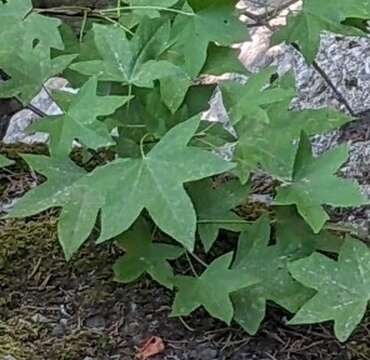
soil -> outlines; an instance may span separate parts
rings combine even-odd
[[[242,360],[357,360],[370,358],[370,315],[346,344],[341,344],[333,337],[331,324],[301,327],[286,326],[288,314],[277,308],[270,306],[266,321],[257,335],[250,337],[235,324],[230,327],[211,318],[202,309],[186,319],[168,318],[174,294],[158,286],[147,278],[142,278],[139,282],[128,285],[116,283],[113,279],[111,266],[120,253],[110,244],[97,247],[93,245],[93,235],[90,242],[70,263],[66,263],[57,240],[56,230],[58,213],[54,210],[28,219],[0,221],[0,360],[39,360],[44,359],[67,360],[134,359],[140,347],[152,336],[160,336],[165,343],[166,350],[152,360],[214,360],[219,359]],[[17,196],[39,181],[22,168],[22,163],[0,173],[0,185],[3,197]],[[184,264],[174,264],[181,269]],[[36,152],[44,152],[41,147]]]

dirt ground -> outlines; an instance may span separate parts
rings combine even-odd
[[[111,266],[120,253],[111,245],[95,247],[92,240],[68,265],[64,259],[56,237],[57,211],[53,210],[28,219],[0,221],[0,360],[39,360],[43,359],[78,360],[134,359],[139,347],[152,336],[159,336],[164,340],[166,348],[163,353],[151,359],[206,360],[224,359],[237,360],[361,360],[370,358],[370,316],[362,324],[347,344],[340,344],[333,338],[331,324],[317,326],[295,327],[284,325],[290,315],[277,308],[270,307],[267,319],[257,336],[251,337],[246,334],[235,324],[230,327],[212,319],[202,309],[186,319],[168,318],[173,294],[145,278],[139,282],[129,285],[120,284],[113,281]],[[36,178],[18,165],[0,173],[0,200],[9,199],[33,185]],[[181,268],[181,263],[173,265]]]

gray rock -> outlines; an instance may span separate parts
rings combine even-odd
[[[2,141],[7,144],[26,143],[26,144],[43,143],[47,142],[48,136],[45,134],[38,134],[30,135],[25,131],[31,124],[40,119],[37,115],[28,110],[22,110],[14,115],[10,120],[7,131]],[[66,85],[66,80],[59,78],[52,78],[45,84],[45,88],[33,99],[32,104],[33,105],[48,115],[56,115],[61,114],[61,110],[59,108],[53,101],[49,95],[48,92],[58,89],[63,89]]]
[[[51,320],[44,316],[40,314],[36,314],[31,318],[33,322],[41,324],[45,324],[51,322]]]
[[[11,355],[6,355],[6,356],[1,358],[1,360],[18,360],[16,358]]]
[[[91,317],[86,320],[86,326],[90,328],[105,328],[106,324],[106,320],[101,316],[98,315],[96,316]]]
[[[207,344],[202,344],[198,346],[197,347],[197,348],[191,351],[189,355],[189,359],[196,360],[214,360],[218,359],[219,351],[216,349],[211,346],[213,345]]]
[[[51,335],[52,336],[60,338],[64,336],[65,334],[66,329],[63,325],[59,324],[57,324],[52,328]]]
[[[365,142],[358,142],[351,145],[349,158],[346,164],[342,167],[341,172],[342,176],[355,179],[362,183],[370,183],[370,141]]]

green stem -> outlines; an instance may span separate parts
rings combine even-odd
[[[140,152],[143,159],[147,158],[146,157],[144,150],[144,142],[147,137],[151,135],[148,133],[146,134],[141,138],[140,143]]]
[[[113,24],[118,26],[123,30],[128,33],[132,36],[135,34],[128,28],[120,23],[120,22],[113,19],[108,16],[105,15],[101,12],[97,13],[96,12],[96,17],[97,16]]]
[[[87,11],[91,11],[92,9],[88,7],[78,6],[60,6],[62,7],[43,8],[34,8],[33,11],[39,13],[47,12],[49,13],[53,12],[60,13],[64,11],[82,11],[80,12]]]
[[[129,84],[128,87],[128,95],[127,110],[127,114],[129,114],[131,102],[132,92],[133,92],[132,89],[133,89],[132,84]]]
[[[146,128],[146,125],[142,124],[120,124],[120,127],[131,128]]]
[[[214,150],[218,149],[218,147],[211,143],[201,138],[197,137],[196,136],[195,140],[200,142],[207,146],[212,150]]]
[[[118,20],[121,16],[121,0],[117,0],[117,14]]]
[[[142,10],[153,10],[170,12],[180,14],[186,16],[196,16],[194,15],[196,14],[172,8],[157,6],[127,6],[125,7],[119,7],[120,11]],[[117,12],[119,8],[114,8],[110,9],[106,9],[100,11],[106,13],[113,12]]]
[[[235,220],[217,219],[209,219],[211,220],[205,219],[207,220],[198,220],[197,223],[200,224],[239,224],[251,224],[252,222],[244,220]]]
[[[215,121],[210,124],[200,132],[195,134],[194,136],[196,137],[200,137],[205,136],[208,131],[212,129],[215,125],[220,124]]]
[[[80,30],[79,37],[79,42],[82,43],[86,26],[88,17],[88,12],[89,11],[85,10],[83,12],[83,17]]]
[[[192,272],[195,277],[199,278],[199,274],[196,271],[191,260],[190,255],[189,257],[189,252],[186,250],[185,252],[186,258],[189,264],[190,268]]]
[[[203,266],[203,267],[208,268],[208,264],[206,263],[194,253],[189,252],[191,253],[190,254],[197,262]]]

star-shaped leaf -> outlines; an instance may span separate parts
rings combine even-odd
[[[18,96],[24,104],[28,104],[38,93],[47,79],[62,72],[74,59],[77,55],[62,55],[50,60],[50,50],[41,46],[37,46],[31,49],[25,46],[19,49],[17,53],[5,52],[0,48],[0,68],[9,75],[10,79],[5,82],[0,84],[0,97],[7,98]]]
[[[206,251],[209,251],[216,240],[220,229],[235,231],[243,231],[249,224],[243,221],[238,215],[231,210],[245,202],[250,192],[250,185],[241,185],[239,181],[235,180],[224,183],[215,188],[211,180],[207,179],[189,185],[189,192],[197,212],[198,218],[198,232]]]
[[[295,204],[300,214],[311,227],[315,233],[319,232],[329,217],[322,205],[325,204],[338,207],[359,206],[369,203],[366,198],[361,192],[359,186],[352,182],[338,177],[334,175],[339,168],[348,159],[348,150],[346,146],[342,146],[328,152],[317,158],[313,157],[310,141],[306,134],[302,131],[299,147],[295,161],[292,181],[278,188],[275,204],[280,205],[291,205]]]
[[[199,278],[187,276],[176,276],[174,280],[174,284],[178,289],[172,309],[171,316],[186,316],[201,306],[205,308],[210,315],[223,321],[230,325],[234,312],[232,303],[230,299],[230,294],[241,289],[255,284],[259,279],[242,271],[229,269],[232,261],[233,254],[229,253],[218,258],[212,262]]]
[[[196,215],[192,202],[183,187],[183,183],[195,181],[233,169],[234,164],[225,161],[209,152],[187,145],[199,126],[200,118],[196,117],[182,123],[169,131],[153,149],[142,158],[130,159],[118,159],[89,173],[78,167],[66,157],[52,157],[25,155],[24,158],[34,171],[44,175],[48,180],[40,186],[36,187],[19,200],[7,217],[23,217],[33,215],[52,207],[63,207],[58,227],[59,239],[68,260],[87,239],[94,227],[99,212],[101,209],[101,232],[99,242],[113,238],[130,228],[145,207],[159,228],[190,249],[194,247],[196,226]]]
[[[278,86],[270,86],[271,77],[275,72],[275,68],[268,68],[250,77],[245,85],[234,81],[230,81],[222,83],[221,88],[224,102],[232,123],[235,127],[240,121],[247,121],[251,119],[255,119],[265,123],[269,121],[267,113],[264,106],[288,99],[292,99],[295,94],[294,88],[282,88]]]
[[[187,16],[181,15],[177,16],[174,22],[172,34],[172,39],[174,43],[173,50],[183,54],[185,65],[188,75],[192,78],[197,76],[204,65],[207,57],[207,51],[209,43],[217,43],[223,46],[229,46],[235,43],[239,43],[248,40],[248,34],[247,28],[238,18],[235,7],[237,2],[233,0],[187,0],[193,12]]]
[[[337,128],[351,120],[349,116],[330,109],[307,110],[297,111],[289,110],[289,101],[284,101],[270,105],[266,110],[269,121],[265,123],[255,119],[247,119],[236,126],[237,131],[240,135],[235,151],[233,160],[238,164],[238,174],[243,181],[247,180],[250,172],[254,170],[258,165],[262,166],[268,173],[277,178],[284,179],[290,179],[293,171],[294,163],[299,141],[300,133],[303,129],[309,135],[323,133],[332,129]]]
[[[11,165],[15,162],[11,160],[10,160],[4,156],[2,155],[0,155],[0,168],[3,168]]]
[[[193,249],[196,226],[196,214],[192,202],[183,187],[183,183],[194,181],[227,171],[233,168],[234,164],[225,161],[209,152],[187,145],[199,127],[201,117],[197,116],[171,129],[151,151],[141,159],[128,159],[122,163],[121,173],[117,179],[117,188],[113,189],[108,196],[107,203],[102,212],[102,230],[100,241],[109,239],[128,229],[145,207],[156,224],[166,233],[170,235],[189,249]],[[122,204],[125,204],[125,211],[121,211]]]
[[[323,230],[316,234],[312,231],[310,226],[299,216],[295,207],[293,206],[281,206],[275,208],[276,226],[275,224],[276,238],[282,251],[286,254],[295,255],[293,256],[300,257],[311,255],[316,250],[320,250],[335,253],[339,253],[343,243],[343,239],[329,231]]]
[[[321,35],[324,31],[328,31],[349,36],[363,35],[364,33],[358,29],[342,24],[348,18],[361,18],[368,19],[370,16],[370,3],[368,0],[362,1],[346,1],[328,0],[324,2],[317,0],[305,0],[303,3],[303,9],[298,15],[294,14],[289,16],[287,25],[273,35],[273,44],[277,44],[285,41],[289,43],[296,43],[308,62],[312,63],[316,55],[319,48]]]
[[[319,253],[315,253],[309,257],[294,262],[289,265],[289,269],[294,278],[306,286],[316,290],[317,292],[298,312],[289,323],[292,324],[309,324],[333,320],[335,333],[337,337],[340,341],[346,341],[359,323],[365,314],[370,296],[370,251],[367,245],[355,239],[347,238],[343,246],[339,255],[338,262],[332,259]]]
[[[17,50],[21,44],[25,44],[30,50],[33,46],[33,42],[37,40],[38,44],[46,48],[53,48],[63,50],[64,48],[63,42],[58,28],[61,24],[60,20],[55,18],[43,16],[35,12],[32,12],[32,0],[12,0],[4,3],[0,3],[0,41],[3,49],[11,50]]]
[[[284,253],[284,249],[279,244],[270,246],[270,226],[268,217],[264,216],[255,222],[249,230],[241,234],[235,261],[233,265],[232,269],[237,270],[242,270],[248,274],[259,278],[260,282],[253,286],[236,292],[232,295],[232,299],[235,309],[235,320],[249,333],[254,335],[257,331],[265,316],[266,308],[266,302],[270,300],[292,312],[296,312],[303,303],[312,296],[312,291],[306,288],[294,280],[290,275],[287,268],[288,262],[294,259],[294,255]]]
[[[208,46],[207,59],[201,71],[202,74],[206,74],[210,75],[219,76],[226,74],[224,73],[244,74],[248,74],[247,70],[243,64],[239,59],[237,50],[226,46],[219,46],[213,43]]]
[[[282,179],[290,179],[292,174],[294,161],[301,129],[311,135],[321,133],[339,127],[352,119],[341,113],[328,109],[294,111],[290,110],[290,103],[296,92],[294,86],[295,80],[291,74],[286,75],[274,84],[268,86],[273,70],[269,69],[250,78],[246,85],[236,85],[235,89],[241,86],[245,87],[243,91],[231,91],[227,84],[223,89],[223,96],[224,102],[239,137],[234,154],[234,160],[237,164],[237,174],[243,183],[247,181],[250,173],[258,166],[262,166],[265,170],[273,176]],[[259,94],[256,99],[255,93]]]
[[[45,176],[48,180],[27,193],[18,201],[7,217],[15,217],[20,218],[33,215],[53,207],[63,207],[58,225],[58,230],[59,240],[64,251],[66,258],[70,259],[74,252],[76,252],[90,234],[95,224],[97,215],[101,205],[101,193],[90,187],[90,184],[78,181],[85,180],[86,175],[86,171],[78,167],[68,158],[50,158],[45,156],[31,155],[23,155],[23,158],[33,170]]]
[[[200,75],[222,76],[226,73],[243,74],[247,74],[247,70],[238,58],[236,50],[232,48],[211,43],[208,47],[206,62],[201,70]],[[196,76],[184,72],[183,76],[171,77],[164,78],[160,80],[162,98],[165,103],[172,112],[176,112],[183,102],[190,87],[199,81],[198,73]],[[177,54],[175,62],[176,65],[183,66],[183,60],[180,54],[176,53],[171,47],[171,55]]]
[[[113,145],[114,143],[105,124],[101,121],[96,119],[100,116],[105,116],[111,114],[117,109],[125,104],[131,98],[126,96],[107,96],[101,97],[96,95],[97,89],[97,79],[93,77],[83,85],[77,95],[73,96],[67,106],[64,107],[60,102],[59,104],[64,112],[64,115],[49,117],[32,125],[28,130],[50,133],[50,150],[51,154],[58,156],[68,155],[72,148],[73,141],[77,139],[82,143],[88,147],[96,150],[102,147]]]
[[[169,22],[162,19],[149,20],[148,18],[144,18],[134,36],[132,40],[128,40],[125,33],[121,28],[117,27],[94,24],[93,29],[97,49],[102,60],[97,60],[85,61],[73,64],[70,68],[88,76],[95,75],[99,80],[108,81],[119,82],[126,85],[132,85],[150,88],[154,86],[153,81],[165,77],[181,73],[180,68],[165,60],[157,60],[158,57],[167,45],[169,36]]]
[[[117,239],[117,244],[127,253],[116,261],[113,267],[115,278],[118,282],[128,283],[138,279],[143,274],[147,273],[155,280],[167,288],[172,289],[173,276],[173,272],[168,260],[174,260],[183,254],[184,249],[179,247],[163,243],[153,242],[151,233],[147,222],[140,218],[132,227],[131,229],[121,235]]]

